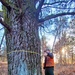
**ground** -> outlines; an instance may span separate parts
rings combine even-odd
[[[55,67],[54,71],[55,75],[75,75],[75,65],[55,65]],[[0,75],[8,75],[7,72],[8,74],[7,66],[7,62],[0,62]],[[43,75],[44,75],[44,74],[43,73]]]
[[[75,75],[75,65],[55,65],[55,72],[54,70],[55,74],[56,75]]]
[[[0,62],[0,75],[8,75],[7,64],[7,62]]]

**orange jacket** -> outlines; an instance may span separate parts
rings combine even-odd
[[[48,56],[47,55],[46,63],[46,67],[50,67],[54,66],[54,59]]]
[[[46,66],[44,62],[44,68],[47,67],[53,67],[54,65],[54,59],[48,56],[46,58]]]

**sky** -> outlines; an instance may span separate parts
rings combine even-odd
[[[2,10],[2,6],[0,1],[0,10]]]
[[[4,29],[0,30],[0,44],[1,44],[1,40],[4,33]],[[0,2],[0,10],[2,10],[2,6]],[[0,29],[4,27],[0,24]],[[2,44],[1,48],[5,46]],[[4,42],[3,42],[4,43]]]
[[[44,32],[41,30],[39,30],[39,34],[40,40],[44,35],[46,38],[47,47],[51,48],[52,50],[54,39],[55,38],[52,34],[45,32]]]

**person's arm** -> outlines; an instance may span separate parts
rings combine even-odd
[[[48,53],[47,56],[50,56],[48,57],[53,58],[53,54],[52,53]]]

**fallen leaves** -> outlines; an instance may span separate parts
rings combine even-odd
[[[63,66],[65,65],[59,65],[61,66],[56,65],[55,68],[55,73],[54,71],[55,75],[75,75],[75,65],[67,65]]]

